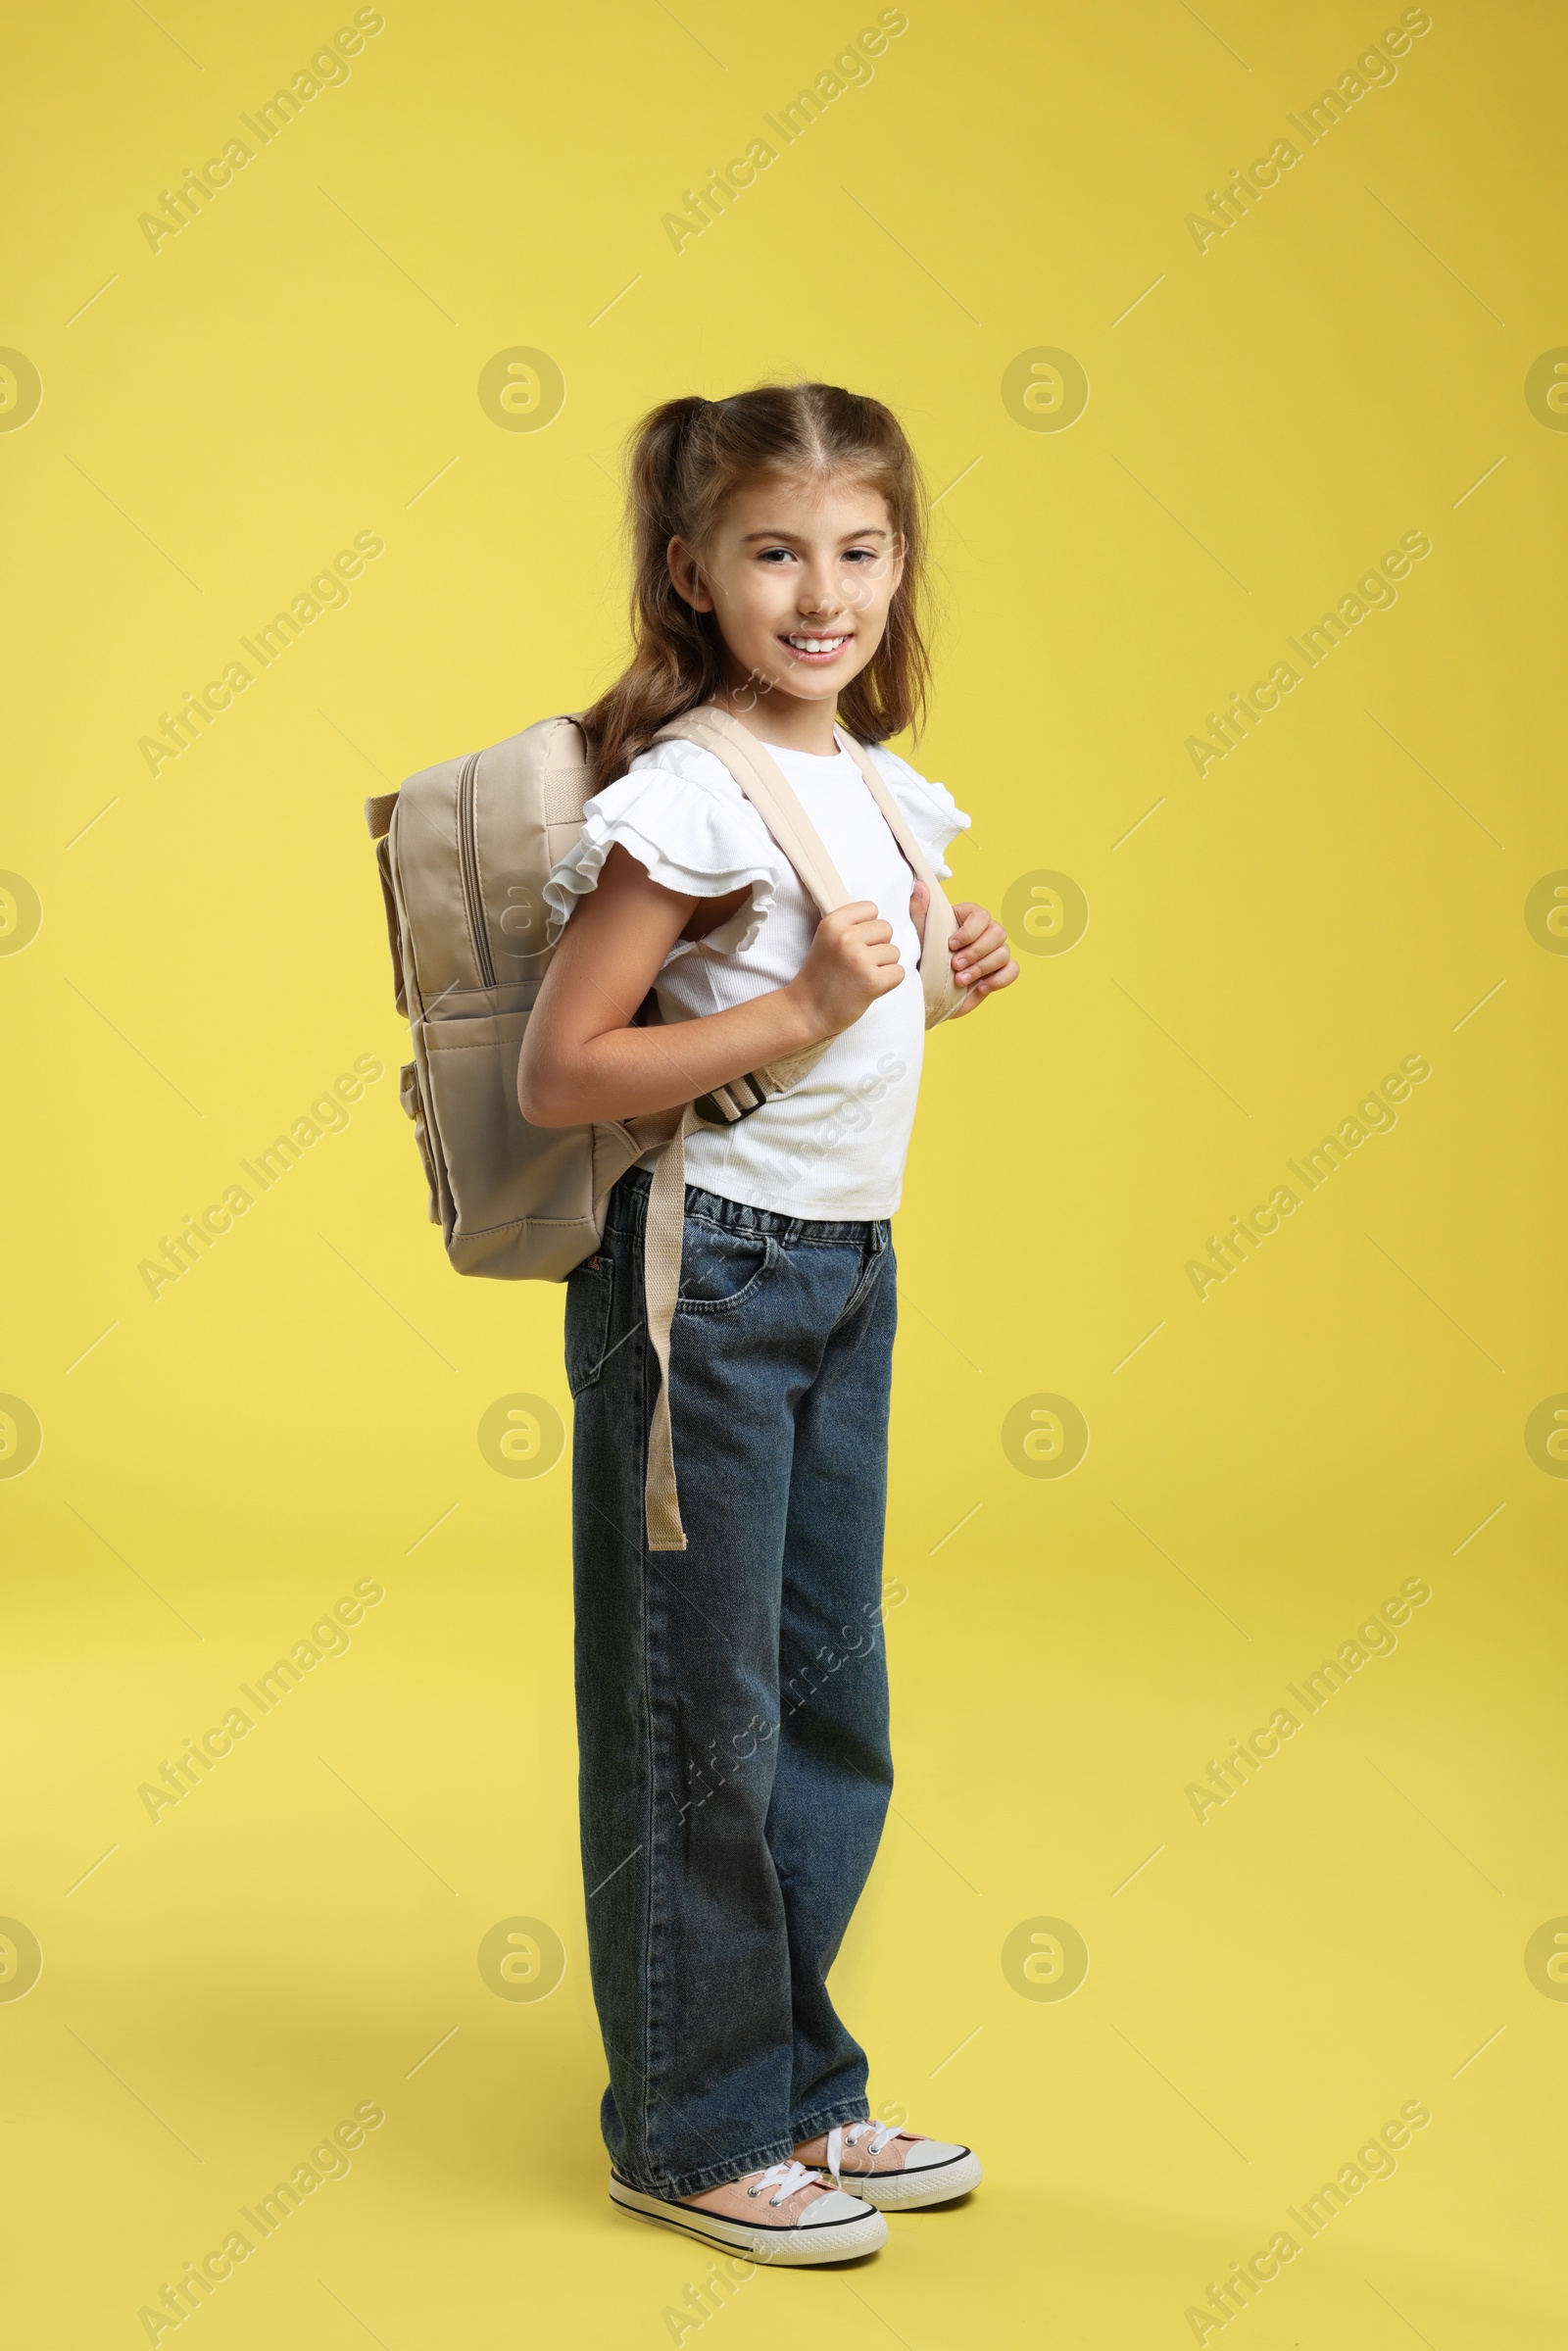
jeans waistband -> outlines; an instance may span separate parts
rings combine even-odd
[[[782,1215],[689,1185],[685,1189],[685,1211],[730,1229],[768,1235],[784,1246],[854,1247],[878,1251],[890,1245],[890,1221],[825,1220]],[[653,1180],[650,1171],[634,1167],[621,1177],[611,1193],[605,1229],[639,1234],[646,1223],[647,1205]]]

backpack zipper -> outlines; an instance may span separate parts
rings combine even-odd
[[[474,816],[474,783],[479,755],[469,756],[461,773],[458,791],[458,848],[461,879],[481,985],[492,990],[497,984],[487,930],[479,877],[478,854]]]

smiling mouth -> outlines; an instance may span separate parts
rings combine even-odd
[[[792,632],[780,638],[796,659],[804,661],[826,662],[836,658],[852,640],[852,632],[833,634],[810,632]]]

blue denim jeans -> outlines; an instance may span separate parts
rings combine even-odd
[[[681,1291],[670,1343],[672,1426],[686,1551],[650,1553],[644,1541],[644,1471],[658,1368],[644,1329],[643,1240],[650,1178],[635,1169],[614,1187],[600,1253],[568,1277],[565,1354],[575,1408],[573,1491],[580,1823],[592,1982],[610,2074],[601,2122],[615,2170],[639,2189],[686,2197],[787,2158],[798,2140],[867,2115],[865,2055],[836,2016],[824,1984],[878,1846],[892,1783],[881,1596],[887,1424],[897,1284],[888,1224],[792,1219],[687,1187]]]

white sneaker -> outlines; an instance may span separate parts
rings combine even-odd
[[[795,2266],[852,2260],[876,2251],[887,2241],[886,2221],[859,2197],[829,2187],[816,2172],[792,2159],[707,2192],[701,2200],[673,2200],[638,2190],[612,2170],[610,2184],[611,2201],[630,2216],[679,2229],[710,2246],[774,2266]]]
[[[967,2147],[866,2122],[838,2127],[795,2150],[826,2168],[837,2187],[885,2211],[902,2211],[939,2204],[966,2194],[980,2182],[983,2171],[978,2157]]]

